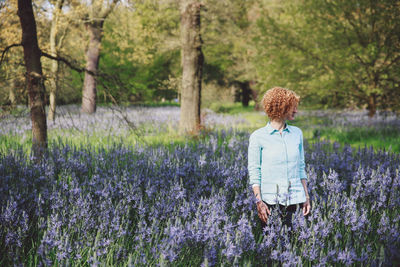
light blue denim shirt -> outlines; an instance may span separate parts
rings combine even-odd
[[[249,140],[248,155],[248,163],[249,181],[252,186],[260,185],[261,196],[262,200],[269,204],[276,204],[289,205],[306,202],[306,198],[301,179],[307,179],[304,156],[302,131],[298,127],[287,125],[281,134],[271,126],[270,121],[266,126],[254,131],[251,135]]]

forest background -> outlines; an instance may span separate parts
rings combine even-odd
[[[213,107],[218,109],[218,103],[240,102],[247,107],[251,99],[258,101],[261,93],[274,86],[281,86],[293,89],[301,96],[303,108],[359,108],[368,110],[371,117],[377,109],[398,111],[400,107],[399,89],[400,79],[400,4],[396,1],[290,1],[236,0],[226,1],[206,0],[202,2],[201,21],[202,50],[204,55],[202,99],[202,107]],[[143,0],[139,1],[114,1],[116,4],[103,22],[99,67],[96,102],[102,104],[137,104],[161,102],[173,102],[179,100],[182,75],[179,1],[167,0],[163,1]],[[43,52],[67,60],[57,61],[42,56],[42,61],[46,92],[45,101],[49,104],[52,91],[57,105],[81,103],[84,77],[83,68],[90,37],[89,23],[95,11],[99,11],[112,1],[96,1],[88,2],[76,0],[35,0],[33,4],[37,27],[39,47]],[[20,46],[8,48],[14,44],[21,44],[21,28],[17,13],[17,0],[4,1],[0,2],[0,48],[3,53],[0,76],[0,102],[3,113],[18,104],[29,104],[24,75],[23,50]]]

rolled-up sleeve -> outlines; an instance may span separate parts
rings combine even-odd
[[[248,156],[248,166],[249,180],[249,184],[253,185],[261,185],[261,151],[262,147],[260,146],[256,135],[252,134],[249,139]]]
[[[299,175],[300,179],[308,179],[305,169],[305,161],[304,152],[303,139],[303,135],[301,131],[300,133],[300,139],[299,154],[300,158],[299,167]]]

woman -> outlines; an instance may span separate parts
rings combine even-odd
[[[293,120],[297,112],[297,108],[300,98],[292,91],[284,88],[274,87],[266,92],[262,101],[264,110],[269,118],[267,125],[253,132],[250,137],[248,151],[248,165],[249,179],[253,189],[256,199],[258,215],[261,220],[264,228],[272,209],[278,206],[283,213],[285,226],[292,228],[292,216],[297,207],[302,207],[303,216],[306,216],[310,211],[310,201],[307,188],[307,176],[305,171],[305,167],[302,131],[297,127],[286,124],[286,120]]]

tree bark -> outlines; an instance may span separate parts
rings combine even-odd
[[[40,62],[41,52],[38,45],[37,37],[36,24],[32,7],[32,0],[18,0],[18,17],[19,15],[22,31],[22,44],[24,52],[24,58],[26,70],[26,80],[29,97],[29,102],[32,125],[32,150],[36,158],[40,158],[47,147],[47,127],[44,98],[45,90],[43,80],[42,69],[41,60]]]
[[[16,77],[12,77],[14,78],[11,78],[11,84],[9,86],[9,97],[8,97],[10,104],[10,109],[13,109],[15,107],[16,103],[16,98],[15,94],[14,89],[16,86]],[[9,77],[9,73],[7,70],[6,74],[6,78],[8,81]]]
[[[368,108],[367,106],[368,111],[368,115],[371,119],[376,113],[376,109],[377,103],[376,104],[377,100],[376,102],[377,95],[373,93],[369,95],[368,100]]]
[[[262,109],[261,104],[260,106],[260,101],[258,101],[258,97],[259,93],[254,87],[256,85],[256,81],[249,81],[248,86],[249,84],[249,90],[251,91],[252,97],[255,103],[254,110],[259,111],[263,110]]]
[[[241,90],[241,98],[242,106],[244,107],[248,107],[250,99],[250,97],[252,93],[250,89],[249,82],[247,81],[243,82],[239,82],[239,83]]]
[[[56,112],[56,96],[58,89],[58,78],[59,60],[52,60],[51,67],[52,77],[50,80],[50,94],[49,98],[50,102],[49,106],[48,119],[50,121],[54,121]],[[57,0],[56,3],[53,14],[53,19],[51,23],[50,36],[50,52],[52,56],[57,57],[58,53],[56,43],[57,34],[58,30],[58,24],[59,18],[63,5],[64,0]]]
[[[92,22],[86,25],[88,31],[90,36],[89,43],[86,53],[86,58],[87,62],[86,65],[86,69],[96,74],[98,72],[98,68],[100,56],[100,52],[102,35],[103,21],[99,22]],[[82,111],[90,114],[96,112],[96,99],[97,95],[96,82],[96,77],[88,72],[85,72],[82,100]]]
[[[201,122],[200,118],[201,100],[202,70],[204,58],[202,51],[202,42],[200,30],[200,14],[201,4],[195,1],[187,2],[185,0],[181,7],[181,39],[182,47],[181,51],[182,55],[182,86],[181,99],[180,120],[179,129],[180,133],[198,134],[200,128]]]
[[[15,79],[13,79],[12,83],[9,87],[9,98],[11,109],[13,109],[15,107],[16,103],[16,98],[14,90]]]

